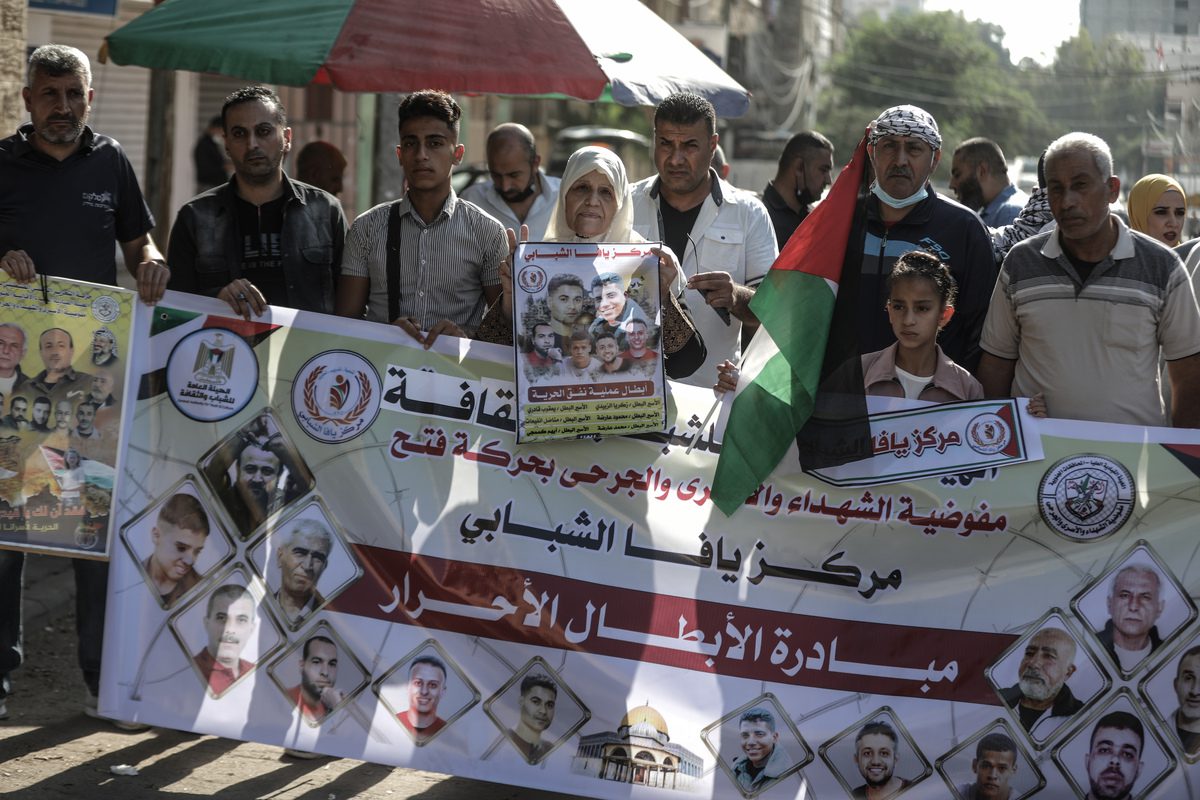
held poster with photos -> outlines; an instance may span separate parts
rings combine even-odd
[[[110,514],[121,434],[121,410],[125,395],[125,375],[135,294],[119,288],[54,278],[40,278],[31,284],[19,284],[0,272],[0,548],[99,558],[109,555]]]
[[[126,412],[126,468],[119,490],[100,710],[117,718],[588,797],[839,798],[885,793],[900,800],[1115,796],[1154,800],[1188,797],[1200,776],[1200,560],[1196,559],[1195,508],[1200,499],[1200,433],[1021,418],[1032,458],[990,462],[996,439],[948,435],[963,409],[903,422],[936,444],[881,452],[906,478],[874,486],[836,486],[803,474],[791,454],[731,518],[716,511],[709,497],[722,431],[699,425],[712,393],[675,384],[668,432],[517,445],[511,349],[447,339],[426,352],[386,326],[282,311],[247,324],[215,301],[169,293],[162,306],[139,311],[152,334],[134,356],[143,394]],[[191,547],[190,571],[167,577],[154,563]],[[984,458],[970,467],[946,456],[974,443]],[[1013,424],[1001,408],[987,424]]]
[[[517,441],[528,442],[664,430],[666,413],[658,259],[650,250],[654,243],[566,243],[526,242],[519,244],[514,261],[514,339],[518,409]]]

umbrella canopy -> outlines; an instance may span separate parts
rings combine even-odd
[[[634,0],[304,0],[168,0],[106,37],[106,56],[118,64],[215,73],[267,83],[298,86],[324,82],[347,92],[399,92],[430,88],[463,93],[566,96],[593,101],[608,93],[623,105],[653,105],[674,91],[693,91],[710,99],[722,117],[740,116],[748,109],[749,93],[657,15]]]

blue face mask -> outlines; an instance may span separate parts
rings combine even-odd
[[[914,205],[924,199],[928,193],[928,189],[925,185],[912,195],[903,199],[895,199],[882,188],[878,181],[873,181],[871,187],[871,191],[880,201],[893,208],[898,209],[906,208]]]

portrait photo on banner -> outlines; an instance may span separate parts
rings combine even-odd
[[[367,686],[370,676],[367,670],[344,640],[327,621],[322,621],[303,632],[293,640],[290,646],[267,669],[281,693],[287,708],[304,722],[313,727],[318,727],[343,708],[352,706],[356,697]]]
[[[1145,797],[1174,770],[1177,761],[1158,730],[1145,716],[1139,703],[1127,689],[1120,689],[1104,700],[1089,707],[1086,717],[1062,741],[1053,751],[1053,759],[1081,797],[1141,799]]]
[[[1024,800],[1037,794],[1046,784],[1045,776],[1032,755],[1024,745],[1023,740],[1005,720],[997,719],[991,724],[960,742],[958,746],[936,760],[936,769],[951,791],[954,800],[977,800],[983,798],[994,800]]]
[[[210,490],[218,497],[238,536],[246,539],[267,520],[311,491],[315,485],[315,478],[293,443],[280,427],[270,407],[258,411],[246,424],[232,432],[201,458],[199,468]]]
[[[1133,548],[1072,600],[1072,608],[1091,633],[1112,669],[1128,680],[1197,616],[1196,606],[1170,570],[1145,541],[1139,541]]]
[[[1053,608],[1035,623],[986,670],[987,677],[1019,730],[1036,750],[1042,749],[1092,702],[1108,689],[1112,682],[1106,670],[1061,609]]]
[[[765,692],[703,729],[701,737],[724,774],[743,797],[752,798],[784,781],[800,782],[796,787],[789,788],[787,794],[795,795],[797,789],[807,785],[800,771],[814,758],[814,754],[776,697]]]
[[[462,669],[434,639],[427,639],[408,653],[372,684],[372,689],[382,702],[390,717],[405,730],[418,747],[427,745],[480,702],[481,694]]]
[[[42,285],[17,284],[0,272],[0,547],[101,557],[109,554],[109,527],[126,366],[120,355],[129,346],[133,294],[119,289],[50,278]]]
[[[514,355],[518,394],[518,441],[534,441],[597,434],[661,430],[664,418],[664,379],[658,257],[649,252],[650,244],[580,243],[553,244],[533,242],[519,245],[514,270]]]
[[[329,509],[318,496],[290,509],[249,548],[249,558],[253,567],[264,579],[269,591],[269,598],[282,622],[292,631],[297,630],[363,573],[346,542],[344,534]]]
[[[1147,708],[1166,733],[1165,737],[1183,761],[1193,764],[1200,760],[1200,631],[1193,627],[1186,630],[1170,650],[1158,651],[1150,660],[1150,669],[1139,685],[1139,692]]]
[[[849,795],[856,800],[867,800],[869,787],[874,796],[899,797],[906,791],[931,775],[932,766],[916,745],[915,741],[892,708],[884,706],[869,714],[820,746],[819,755]]]
[[[190,473],[121,528],[120,537],[143,577],[149,590],[163,609],[171,609],[208,575],[225,564],[236,551],[200,489],[198,479]]]
[[[537,765],[573,736],[590,719],[591,711],[553,668],[539,656],[528,661],[495,693],[484,702],[485,712],[511,746],[530,765]]]
[[[235,563],[232,567],[203,585],[170,620],[170,627],[201,685],[213,698],[219,698],[252,675],[287,641],[265,602],[266,589],[243,564]]]

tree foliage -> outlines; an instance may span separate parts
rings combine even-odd
[[[869,122],[888,106],[909,103],[922,107],[937,119],[945,145],[951,150],[956,143],[972,136],[985,135],[997,141],[1008,154],[1035,153],[1042,150],[1046,121],[1034,97],[1022,86],[1003,43],[1003,29],[991,24],[967,20],[956,12],[894,14],[884,21],[873,15],[864,16],[831,66],[833,88],[824,99],[818,127],[835,141],[840,153],[852,148]],[[949,158],[942,169],[948,173]]]
[[[1093,132],[1110,143],[1118,170],[1130,175],[1142,168],[1141,143],[1161,121],[1164,90],[1162,75],[1148,71],[1142,54],[1134,46],[1111,38],[1096,44],[1085,31],[1060,45],[1053,64],[1045,68],[1027,59],[1015,67],[1004,44],[1004,30],[995,25],[968,20],[956,12],[894,14],[885,21],[872,14],[861,17],[830,66],[832,88],[822,99],[817,127],[834,141],[839,153],[848,153],[871,120],[887,107],[908,102],[928,110],[937,120],[948,152],[966,138],[982,135],[997,141],[1008,156],[1039,154],[1055,137],[1074,130]],[[939,178],[948,179],[950,158],[944,158]]]

